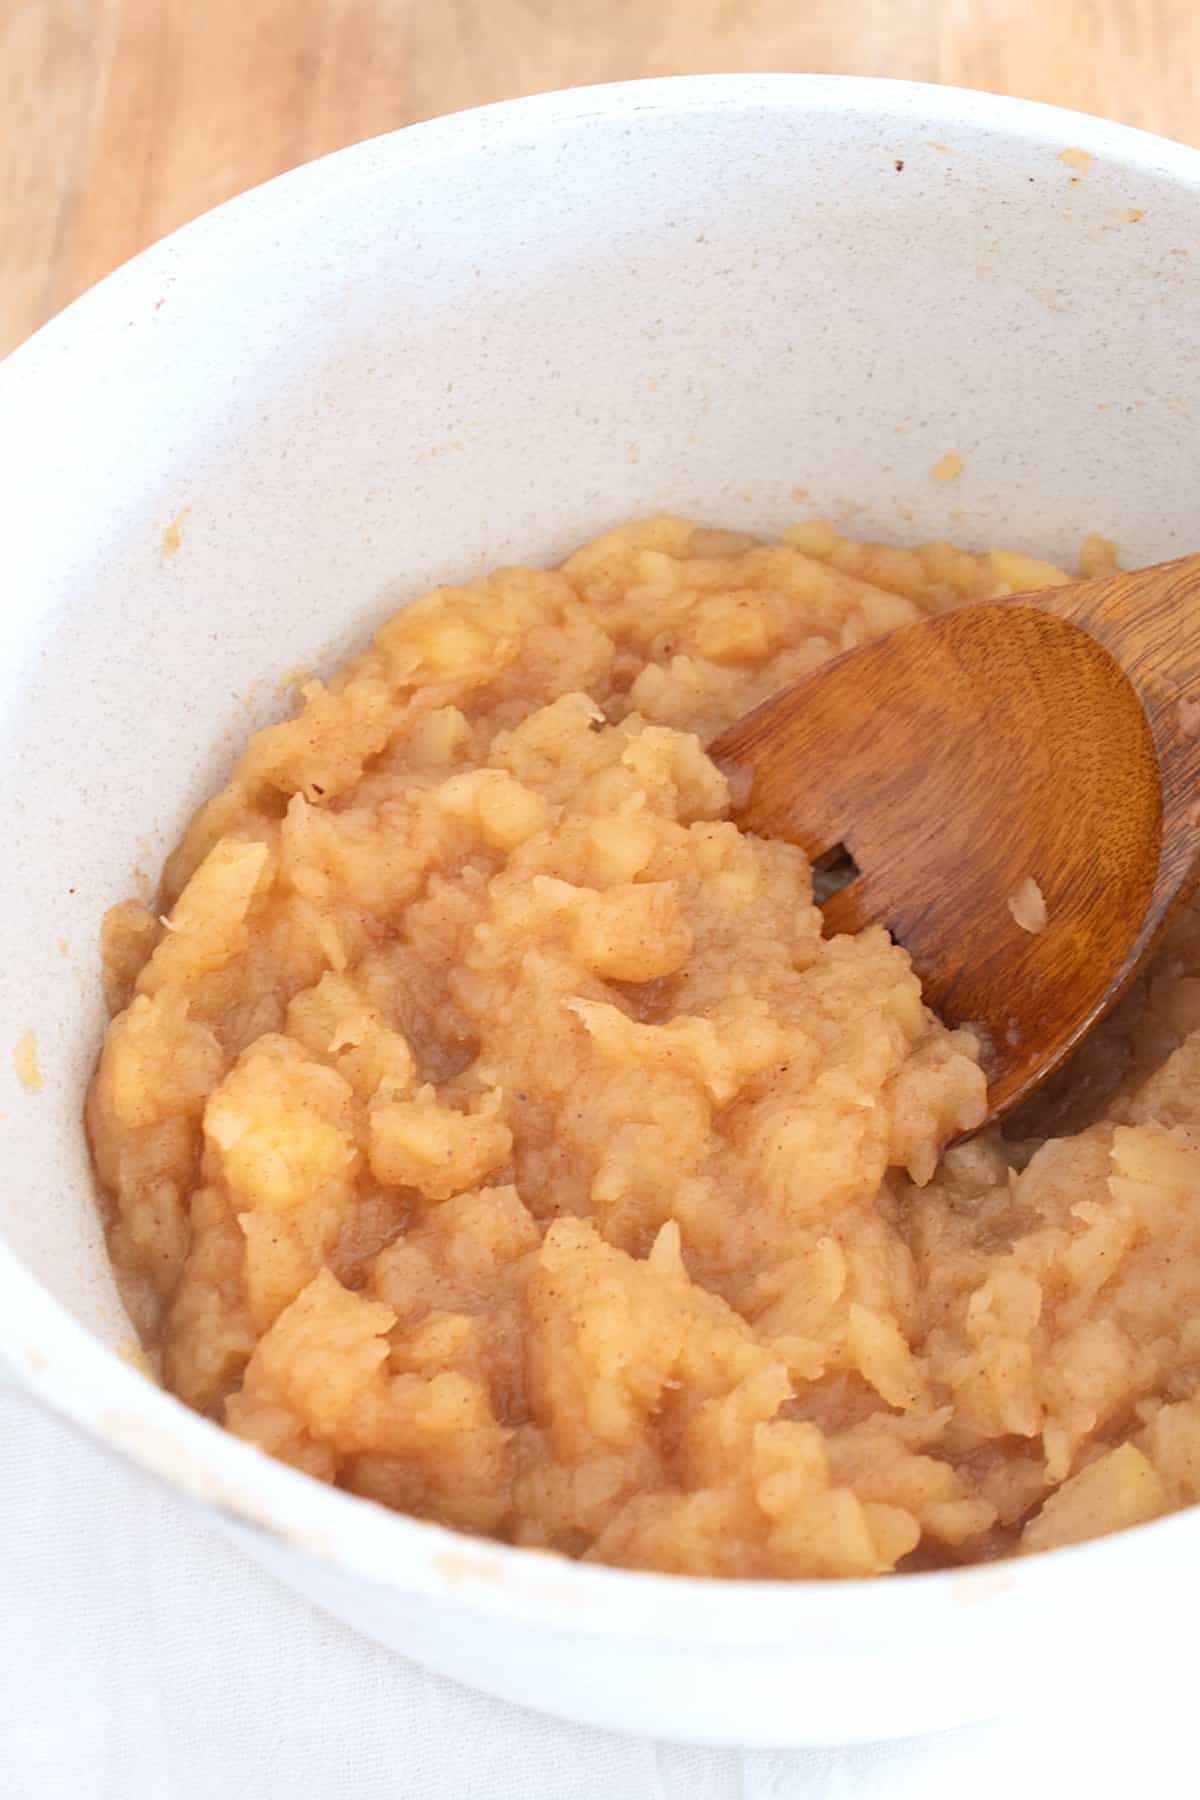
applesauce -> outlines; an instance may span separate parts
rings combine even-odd
[[[985,1086],[974,1039],[931,1016],[905,953],[880,929],[824,940],[807,862],[793,846],[740,834],[706,741],[777,687],[834,654],[930,612],[1068,577],[1018,552],[855,544],[821,523],[794,527],[773,545],[663,516],[610,533],[551,571],[508,569],[407,605],[332,679],[306,683],[296,715],[253,736],[228,785],[198,811],[165,869],[158,906],[120,904],[102,927],[111,1021],[85,1109],[113,1263],[127,1307],[166,1387],[240,1436],[324,1482],[465,1531],[617,1565],[727,1577],[858,1577],[1048,1548],[1148,1519],[1200,1496],[1200,926],[1185,913],[1146,980],[1017,1124],[946,1147],[984,1117]],[[1088,539],[1082,572],[1112,567],[1112,546]]]

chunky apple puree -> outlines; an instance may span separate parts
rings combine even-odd
[[[1200,929],[1186,916],[1138,993],[1009,1141],[994,1131],[946,1150],[985,1110],[976,1042],[930,1015],[906,956],[880,929],[824,941],[806,860],[793,847],[740,834],[705,741],[773,689],[834,653],[933,610],[1066,577],[1020,553],[884,549],[803,525],[773,545],[660,517],[607,535],[552,572],[513,568],[406,606],[329,683],[309,682],[296,716],[253,737],[229,785],[200,809],[165,869],[159,914],[131,900],[107,915],[102,945],[113,1016],[86,1108],[114,1263],[129,1310],[168,1388],[242,1437],[327,1483],[460,1529],[620,1565],[726,1576],[860,1576],[1059,1545],[1151,1517],[1200,1496]],[[1083,567],[1106,567],[1112,547],[1091,539]]]

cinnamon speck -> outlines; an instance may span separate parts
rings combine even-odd
[[[1145,217],[1144,209],[1138,208],[1128,208],[1123,211],[1122,216],[1123,222],[1131,224],[1139,222]]]

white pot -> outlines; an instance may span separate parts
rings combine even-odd
[[[8,1040],[34,1029],[45,1087],[26,1092],[5,1053],[0,1078],[0,1347],[45,1402],[209,1509],[282,1578],[383,1642],[491,1691],[578,1720],[700,1741],[799,1745],[922,1731],[994,1712],[1037,1684],[1090,1680],[1099,1658],[1146,1653],[1123,1623],[1196,1602],[1200,1516],[1192,1512],[1076,1550],[975,1570],[864,1583],[723,1583],[612,1572],[456,1536],[333,1491],[266,1459],[161,1394],[117,1352],[129,1335],[106,1267],[80,1126],[80,1097],[102,1028],[95,945],[100,913],[160,858],[251,727],[279,711],[278,674],[339,656],[403,597],[508,560],[551,560],[606,525],[661,507],[766,532],[815,510],[868,535],[1002,541],[1063,559],[1096,527],[1136,563],[1196,547],[1200,381],[1200,154],[1134,132],[1022,102],[883,82],[770,75],[652,82],[517,102],[428,124],[330,157],[228,204],[135,261],[63,314],[0,369],[1,510],[0,724],[6,839],[0,898],[0,1014]],[[929,469],[949,449],[963,456],[961,478],[939,485]]]

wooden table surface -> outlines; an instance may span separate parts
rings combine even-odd
[[[864,73],[941,81],[1044,99],[1106,115],[1194,142],[1200,141],[1200,0],[0,0],[0,354],[11,347],[94,281],[148,243],[233,193],[335,147],[445,111],[543,89],[653,74],[762,69]]]

